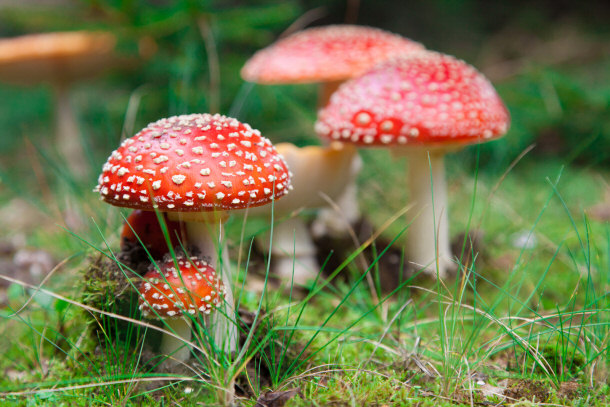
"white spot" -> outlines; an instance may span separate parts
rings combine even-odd
[[[176,175],[172,176],[172,180],[175,184],[179,185],[183,183],[186,178],[186,176],[181,174]]]
[[[386,120],[381,123],[380,127],[382,131],[388,131],[392,130],[394,126],[393,122],[389,120]]]
[[[371,120],[371,116],[367,113],[365,112],[361,112],[356,116],[356,120],[357,124],[361,125],[365,125],[369,124]]]

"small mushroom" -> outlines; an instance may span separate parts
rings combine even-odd
[[[163,334],[160,350],[162,354],[171,356],[169,366],[175,365],[188,359],[190,348],[184,344],[190,341],[192,321],[197,315],[208,315],[219,306],[225,293],[225,287],[213,268],[206,262],[194,256],[189,258],[179,254],[175,260],[169,256],[159,265],[152,264],[145,275],[139,289],[139,308],[144,317],[163,319],[167,329],[175,334],[174,336],[167,333]]]
[[[444,155],[466,145],[491,141],[505,134],[509,126],[509,113],[490,82],[473,67],[454,57],[434,52],[420,52],[383,62],[362,76],[346,83],[333,95],[327,107],[321,110],[315,127],[319,135],[331,140],[353,143],[362,147],[379,147],[392,148],[391,152],[408,157],[410,197],[415,206],[411,211],[415,216],[407,232],[406,254],[408,259],[430,274],[446,277],[448,268],[454,267],[449,245],[447,191],[444,170]]]
[[[227,351],[234,351],[237,346],[237,329],[235,323],[226,319],[234,314],[231,274],[227,248],[222,235],[223,223],[227,216],[226,211],[265,205],[285,195],[291,188],[289,171],[283,159],[277,152],[269,140],[261,136],[259,131],[235,119],[220,115],[202,114],[192,114],[166,118],[150,124],[134,136],[125,140],[118,149],[113,152],[104,166],[95,191],[99,192],[101,199],[113,205],[131,208],[167,212],[170,220],[178,220],[185,223],[189,243],[198,247],[202,253],[210,257],[210,262],[222,276],[226,291],[223,313],[217,313],[215,338],[217,342],[227,344]]]

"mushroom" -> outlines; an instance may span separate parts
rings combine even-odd
[[[321,27],[310,28],[294,33],[255,53],[242,68],[241,75],[247,81],[264,84],[322,83],[319,95],[319,107],[326,105],[331,95],[341,83],[348,79],[359,76],[376,64],[392,56],[424,50],[423,45],[398,35],[376,28],[353,25],[330,25]]]
[[[139,209],[167,212],[170,220],[184,221],[189,242],[199,248],[202,253],[210,257],[210,262],[221,275],[226,289],[225,301],[214,324],[216,330],[214,337],[218,344],[225,343],[229,352],[237,348],[237,334],[236,325],[227,319],[234,315],[231,275],[226,244],[221,235],[227,210],[242,209],[267,204],[287,193],[291,189],[289,172],[283,159],[277,152],[269,140],[261,136],[259,131],[235,119],[220,115],[193,114],[166,118],[150,124],[134,136],[124,141],[118,149],[113,152],[104,166],[96,188],[102,200],[114,205]]]
[[[383,30],[364,26],[350,25],[330,25],[321,27],[311,28],[292,34],[257,52],[247,62],[241,70],[242,77],[247,81],[264,84],[320,83],[318,107],[322,107],[327,104],[330,96],[343,81],[359,76],[373,65],[394,55],[416,52],[425,49],[421,44]],[[327,208],[329,202],[318,199],[316,205],[308,208],[322,207],[312,229],[316,235],[332,234],[337,235],[344,234],[349,226],[357,221],[360,215],[357,200],[356,178],[362,164],[355,148],[348,144],[339,150],[336,146],[327,146],[328,151],[320,154],[335,157],[342,155],[341,162],[349,161],[352,165],[339,167],[342,173],[335,172],[330,175],[322,175],[326,178],[335,177],[341,180],[341,190],[333,194],[308,187],[312,194],[320,196],[320,191],[333,198],[342,213],[339,217],[334,209]],[[290,242],[285,242],[281,251],[286,254],[278,257],[278,261],[289,266],[288,270],[280,271],[280,267],[274,267],[282,274],[292,274],[291,257],[294,251],[285,245],[293,243],[292,235],[296,232],[297,240],[295,244],[302,248],[313,247],[304,221],[295,217],[289,222],[282,222],[275,227],[276,238],[273,243],[280,249],[281,245],[280,236],[290,236]],[[291,170],[304,186],[308,181],[314,185],[318,180],[313,178],[310,167],[302,167],[305,173],[299,174],[297,169],[291,165]],[[298,267],[304,270],[293,273],[296,281],[304,281],[313,275],[305,268]],[[317,263],[312,256],[308,259],[302,254],[299,262],[318,268]],[[305,275],[299,276],[302,271]]]
[[[112,33],[76,31],[24,35],[19,37],[0,39],[0,80],[20,84],[31,84],[49,82],[53,86],[56,109],[56,142],[58,151],[74,175],[81,176],[89,170],[73,111],[70,105],[68,90],[71,83],[79,79],[93,76],[108,68],[117,64],[118,57],[115,53],[116,38]]]
[[[189,356],[189,347],[184,345],[190,341],[192,321],[197,315],[209,315],[213,309],[219,306],[224,295],[225,287],[222,281],[218,279],[215,270],[205,261],[194,256],[187,258],[182,254],[176,254],[176,259],[168,256],[158,265],[152,263],[145,275],[139,289],[139,308],[145,318],[162,318],[167,329],[175,335],[163,333],[160,349],[161,353],[173,357],[167,365],[172,366],[187,360]]]
[[[159,259],[169,252],[168,242],[165,237],[157,215],[154,211],[136,209],[126,219],[121,232],[120,239],[121,250],[127,251],[135,247],[140,247],[142,243],[150,255],[154,259]],[[162,213],[162,217],[169,236],[169,243],[171,247],[175,247],[179,245],[179,237],[182,236],[181,225],[179,222],[168,220],[166,214]]]
[[[318,134],[331,140],[339,140],[366,147],[391,147],[393,153],[408,156],[410,197],[415,206],[413,210],[416,215],[407,231],[406,257],[430,274],[445,278],[448,268],[453,267],[449,245],[447,192],[444,170],[444,155],[468,144],[480,143],[499,138],[507,132],[510,120],[508,111],[490,82],[473,67],[454,57],[434,52],[423,52],[385,61],[362,76],[346,83],[333,95],[328,106],[320,111],[315,127]]]
[[[302,285],[315,278],[319,269],[316,259],[315,247],[311,241],[306,225],[298,214],[302,209],[322,207],[327,204],[327,199],[335,200],[342,192],[351,175],[349,170],[352,166],[351,156],[343,153],[344,143],[331,143],[328,147],[308,146],[300,148],[290,143],[278,143],[275,148],[284,158],[293,175],[291,181],[294,191],[273,205],[274,217],[280,221],[274,228],[271,247],[269,245],[270,237],[264,236],[256,240],[266,252],[270,250],[274,258],[273,269],[274,274],[286,281]],[[269,206],[248,209],[250,214],[271,217]]]

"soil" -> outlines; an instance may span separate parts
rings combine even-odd
[[[551,393],[550,388],[551,387],[550,383],[536,380],[516,379],[509,379],[508,386],[505,391],[504,394],[510,401],[523,400],[542,403],[547,401]]]

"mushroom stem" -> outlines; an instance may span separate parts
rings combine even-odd
[[[191,329],[192,321],[188,318],[165,318],[164,321],[166,330],[174,333],[177,337],[164,333],[161,340],[160,351],[162,354],[170,356],[164,363],[170,367],[178,365],[181,362],[188,360],[190,352],[190,346],[185,343],[190,341],[191,337]]]
[[[444,166],[444,151],[430,151],[423,149],[406,149],[402,152],[408,157],[410,199],[414,205],[412,211],[408,212],[414,216],[407,232],[406,257],[418,270],[423,268],[425,273],[440,278],[445,278],[449,269],[453,268],[452,258],[449,241],[448,209],[447,189]]]
[[[54,84],[54,93],[56,108],[56,129],[57,149],[62,159],[64,159],[73,176],[81,179],[88,171],[88,166],[85,157],[74,112],[71,106],[69,96],[68,85],[62,82],[58,82]]]
[[[293,282],[299,285],[305,285],[308,281],[316,278],[319,270],[319,266],[317,261],[315,248],[309,235],[309,231],[304,221],[301,216],[295,216],[278,222],[274,227],[271,239],[271,247],[269,246],[270,238],[268,234],[262,239],[258,239],[259,243],[264,251],[269,251],[273,258],[273,271],[274,275],[287,282]]]
[[[345,144],[341,154],[351,157],[352,162],[348,179],[347,178],[343,192],[335,202],[342,212],[342,216],[338,219],[336,209],[325,207],[321,209],[317,218],[314,223],[315,233],[318,236],[329,235],[336,237],[347,235],[349,228],[360,218],[360,213],[357,198],[358,188],[356,182],[358,174],[362,166],[362,160],[356,151],[356,148],[348,144]],[[325,107],[328,103],[332,95],[344,81],[332,81],[320,83],[318,97],[318,109]]]
[[[334,202],[335,204],[333,208],[324,207],[319,210],[318,215],[312,225],[312,233],[314,237],[319,237],[327,235],[334,237],[341,237],[346,235],[350,227],[356,223],[360,217],[360,212],[358,202],[358,188],[356,180],[363,165],[362,158],[358,155],[355,147],[344,143],[345,151],[344,155],[350,154],[348,150],[351,150],[351,161],[348,174],[332,174],[336,177],[346,178],[343,190]],[[336,213],[338,208],[341,213]]]
[[[228,250],[226,243],[223,238],[222,227],[222,223],[219,219],[216,223],[207,223],[192,221],[185,222],[189,243],[194,245],[201,250],[201,254],[210,258],[210,263],[221,277],[225,287],[224,301],[218,306],[218,310],[212,312],[209,323],[209,328],[213,330],[213,337],[215,344],[219,349],[229,353],[237,350],[238,340],[238,335],[237,328],[233,319],[235,317],[234,300],[232,290],[233,280],[229,261]]]

